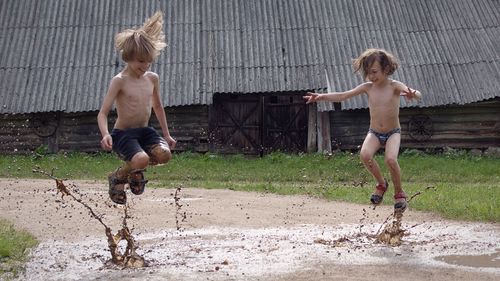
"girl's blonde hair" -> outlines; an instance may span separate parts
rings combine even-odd
[[[168,45],[165,42],[165,37],[163,31],[163,14],[161,11],[157,11],[153,16],[146,20],[142,27],[135,29],[127,29],[119,33],[115,37],[115,45],[121,54],[123,60],[127,62],[135,59],[139,59],[148,61],[152,61],[158,56],[160,51]]]
[[[388,75],[392,75],[396,71],[399,66],[397,59],[390,53],[385,50],[381,49],[366,49],[357,59],[353,60],[353,64],[354,72],[361,71],[363,78],[365,79],[370,68],[375,61],[377,61],[381,64],[382,71]]]

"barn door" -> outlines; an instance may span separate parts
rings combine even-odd
[[[269,96],[257,95],[249,95],[219,94],[214,96],[214,100],[210,115],[210,136],[211,150],[221,153],[238,153],[262,155],[271,151],[294,152],[305,152],[307,144],[307,108],[301,95],[273,95]]]
[[[273,151],[294,152],[305,152],[307,147],[307,107],[301,95],[288,95],[274,96],[264,96],[263,107],[263,144],[265,152]]]
[[[221,153],[262,154],[261,132],[262,116],[262,106],[260,98],[254,95],[241,95],[225,94],[214,96],[213,109],[211,113],[210,130],[212,148],[211,149]]]

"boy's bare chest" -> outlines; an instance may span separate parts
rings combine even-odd
[[[123,87],[121,90],[123,97],[129,99],[133,100],[137,100],[146,99],[147,100],[152,96],[154,87],[152,83],[149,81],[134,81],[132,82],[128,82],[124,83]]]
[[[118,98],[122,104],[126,104],[130,106],[136,107],[134,106],[142,107],[142,105],[150,105],[151,99],[153,95],[153,88],[154,88],[153,84],[148,81],[135,81],[131,82],[123,83],[123,86],[121,90],[121,94]]]

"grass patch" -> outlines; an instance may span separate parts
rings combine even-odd
[[[214,154],[181,153],[176,155],[168,165],[148,168],[147,177],[150,181],[149,187],[176,187],[223,188],[235,190],[266,192],[288,195],[301,194],[336,200],[367,204],[374,187],[373,179],[360,162],[358,154],[342,153],[327,156],[319,154],[304,154],[292,155],[280,153],[272,153],[261,158],[238,155],[223,156]],[[461,152],[453,154],[429,154],[401,153],[399,160],[402,171],[403,186],[408,195],[427,190],[411,202],[411,208],[418,210],[435,212],[447,218],[467,220],[500,222],[500,158],[476,156]],[[13,156],[0,156],[0,177],[41,178],[44,176],[30,172],[35,166],[47,171],[53,170],[56,177],[72,179],[100,179],[105,180],[108,173],[120,165],[120,161],[114,154],[108,153],[90,154],[73,153],[69,154]],[[385,175],[390,177],[383,163],[383,156],[379,154],[375,159],[380,163]],[[392,204],[392,188],[388,193],[384,204]],[[426,190],[429,186],[434,188]]]
[[[23,269],[24,262],[27,260],[28,250],[37,245],[38,243],[34,237],[25,231],[16,230],[12,224],[0,218],[0,279],[5,280],[12,279],[18,276],[18,275]]]

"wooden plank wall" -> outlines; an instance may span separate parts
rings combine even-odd
[[[402,109],[400,113],[400,120],[402,128],[402,148],[440,148],[444,147],[461,148],[477,148],[500,147],[500,99],[488,101],[461,106],[450,106],[427,108],[410,108]],[[52,113],[0,115],[0,154],[31,153],[44,144],[53,152],[68,151],[76,151],[95,152],[100,151],[100,136],[96,120],[97,112],[71,113]],[[166,109],[169,126],[172,136],[178,140],[177,151],[208,152],[209,148],[208,132],[209,128],[209,106],[186,106]],[[350,111],[333,111],[329,113],[332,149],[352,150],[359,149],[367,132],[369,124],[369,117],[368,110],[354,110]],[[408,132],[408,123],[412,116],[423,114],[431,117],[434,133],[431,138],[425,141],[418,141],[411,138]],[[159,130],[158,123],[153,115],[151,125]],[[110,129],[115,117],[110,114]],[[46,127],[41,128],[41,124]]]
[[[11,154],[24,153],[33,151],[44,143],[43,139],[35,134],[34,123],[31,115],[18,114],[16,115],[0,115],[0,152],[3,154]]]
[[[201,152],[207,152],[209,149],[209,141],[208,137],[209,127],[209,107],[205,105],[194,105],[192,106],[183,106],[166,108],[167,120],[170,133],[177,141],[176,150],[178,152],[184,151]],[[157,129],[161,135],[161,129],[154,115],[149,124]]]
[[[460,106],[456,105],[428,108],[409,108],[401,109],[400,114],[400,121],[402,129],[402,148],[440,148],[447,147],[468,149],[473,148],[484,149],[490,147],[500,147],[500,99],[493,100]],[[367,109],[362,110],[340,111],[330,111],[332,148],[337,149],[346,150],[359,149],[365,137],[369,127],[369,113]],[[434,132],[430,139],[422,141],[415,140],[410,135],[408,131],[409,120],[414,116],[422,114],[429,116],[432,121],[432,126]]]
[[[43,145],[47,146],[50,152],[69,152],[73,151],[90,152],[96,152],[101,151],[100,144],[101,137],[97,123],[97,111],[93,112],[69,113],[44,113],[32,114],[0,115],[0,153],[7,154],[24,154],[31,153]],[[200,152],[208,152],[208,106],[187,106],[183,107],[167,108],[166,111],[171,135],[178,141],[176,151],[182,151],[188,150]],[[160,127],[153,114],[150,125],[156,128],[161,133]],[[109,121],[109,128],[112,128],[116,116],[110,112]],[[49,120],[43,124],[47,129],[40,128],[41,120]],[[52,134],[52,128],[56,129]]]

